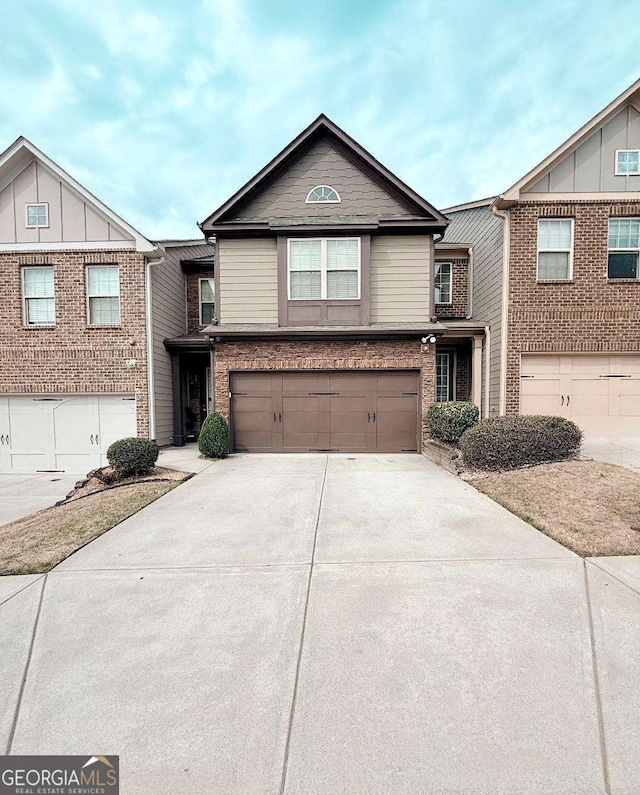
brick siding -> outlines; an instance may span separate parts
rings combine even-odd
[[[149,422],[145,312],[145,268],[143,255],[132,251],[51,251],[32,253],[0,253],[0,288],[3,299],[3,310],[0,320],[0,392],[7,394],[68,393],[134,393],[136,398],[138,435],[149,436]],[[96,264],[119,265],[121,326],[93,328],[88,327],[85,276],[85,266]],[[54,327],[39,328],[24,326],[21,275],[22,266],[53,265],[56,323]],[[130,369],[125,362],[136,359],[136,366]]]
[[[403,341],[393,342],[383,341],[329,342],[320,341],[316,342],[267,342],[222,344],[216,347],[214,355],[214,409],[230,419],[229,371],[262,370],[350,370],[406,369],[421,370],[421,396],[420,417],[424,416],[428,407],[435,400],[435,346],[414,341]],[[423,441],[427,438],[426,430],[422,429]]]
[[[640,217],[640,205],[636,202],[578,202],[544,203],[522,202],[511,209],[511,241],[510,256],[506,406],[507,415],[519,413],[520,355],[529,352],[551,353],[568,352],[612,353],[640,351],[640,281],[607,279],[608,221],[610,217]],[[574,218],[573,278],[570,282],[537,282],[537,222],[539,217]]]
[[[468,282],[469,262],[467,258],[461,259],[454,259],[438,256],[435,262],[451,262],[452,266],[452,304],[435,304],[435,313],[437,317],[460,318],[466,317],[468,313]]]
[[[204,327],[200,322],[199,289],[199,279],[204,278],[214,278],[214,271],[205,272],[191,273],[186,274],[186,288],[187,314],[188,332],[196,331]]]

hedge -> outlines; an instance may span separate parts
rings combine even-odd
[[[487,470],[507,470],[523,466],[563,460],[575,456],[579,451],[583,434],[576,424],[569,420],[554,416],[531,415],[529,416],[501,417],[484,420],[463,434],[459,444],[465,465],[475,468]]]
[[[145,475],[152,473],[159,454],[159,448],[155,441],[140,438],[128,437],[117,441],[111,444],[107,451],[107,458],[110,465],[117,473],[120,478]]]
[[[224,458],[230,453],[230,436],[229,427],[224,417],[220,414],[216,412],[206,417],[201,429],[198,441],[198,446],[201,453],[205,456],[211,458]]]
[[[428,409],[425,419],[430,435],[434,438],[449,444],[455,444],[467,429],[477,424],[479,420],[479,411],[477,406],[469,402],[461,402],[452,401],[433,403]]]

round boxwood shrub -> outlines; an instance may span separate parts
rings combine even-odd
[[[570,420],[555,416],[531,415],[527,416],[501,417],[484,420],[464,433],[460,440],[459,446],[462,452],[464,462],[467,466],[487,470],[512,469],[523,466],[563,460],[575,456],[579,451],[583,434],[578,426]]]
[[[230,436],[229,427],[225,419],[221,414],[216,412],[208,415],[205,419],[201,429],[198,441],[198,446],[201,453],[205,456],[211,458],[224,458],[230,453]]]
[[[451,401],[433,403],[428,409],[425,419],[430,435],[434,438],[449,444],[456,444],[464,432],[478,423],[479,419],[479,411],[477,406],[469,402]]]
[[[120,478],[150,474],[153,470],[159,454],[159,448],[155,441],[141,438],[130,437],[119,440],[111,444],[107,451],[107,458],[111,467],[115,470]]]

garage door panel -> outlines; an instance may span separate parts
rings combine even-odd
[[[250,393],[254,395],[261,394],[271,394],[271,381],[264,378],[264,373],[235,373],[232,378],[232,392],[237,392]]]
[[[376,390],[378,394],[389,393],[395,393],[400,394],[404,392],[408,392],[412,394],[417,394],[417,386],[418,388],[417,375],[414,373],[393,372],[389,373],[380,373],[376,374]]]
[[[319,374],[307,373],[282,374],[282,393],[296,393],[301,394],[311,392],[320,391],[320,385]]]
[[[284,395],[282,401],[282,411],[288,415],[290,413],[317,413],[320,409],[320,404],[317,396],[290,396]]]
[[[52,410],[53,418],[53,469],[76,472],[87,472],[100,464],[97,457],[98,443],[95,439],[98,433],[96,398],[68,398],[54,405]]]
[[[364,396],[372,387],[372,381],[371,374],[367,372],[361,373],[356,373],[349,372],[345,373],[331,373],[329,376],[329,391],[334,391],[352,393],[358,393]]]

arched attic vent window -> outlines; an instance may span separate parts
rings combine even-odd
[[[339,194],[335,189],[327,185],[320,185],[313,188],[308,194],[306,199],[306,203],[340,203],[341,201]]]

